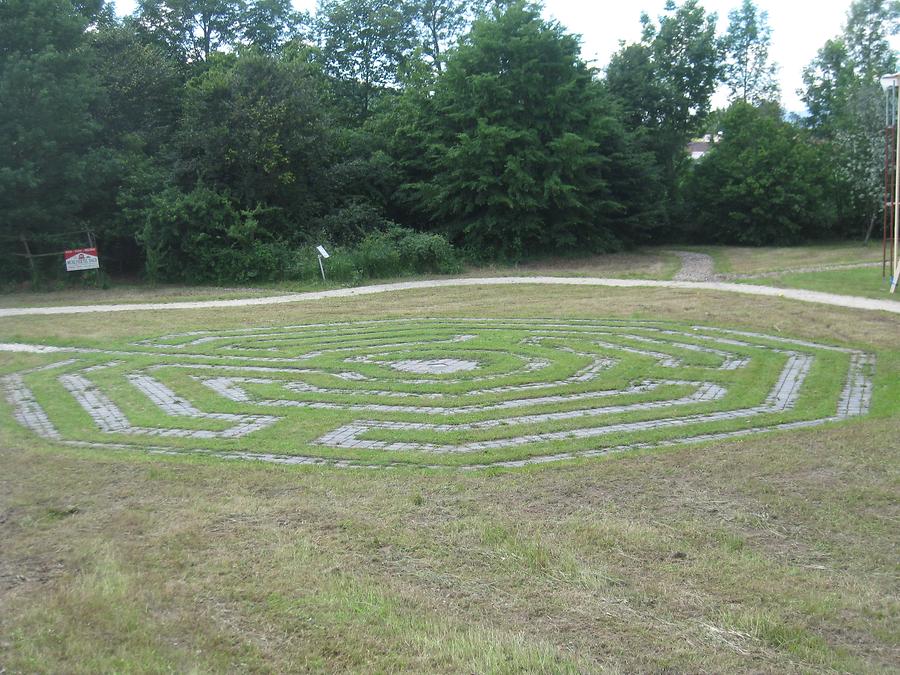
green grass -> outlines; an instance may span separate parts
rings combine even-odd
[[[425,321],[356,323],[317,327],[271,327],[257,337],[251,333],[209,333],[110,344],[104,353],[62,361],[62,354],[45,357],[52,370],[23,371],[23,381],[65,440],[84,442],[128,443],[136,447],[164,447],[179,451],[243,452],[309,456],[374,464],[410,463],[453,466],[483,464],[646,443],[664,444],[685,437],[833,416],[846,379],[849,357],[824,350],[794,346],[816,359],[796,405],[784,412],[630,431],[624,430],[582,438],[549,436],[616,424],[629,424],[750,408],[763,404],[788,360],[784,354],[748,344],[738,347],[702,339],[717,333],[669,323],[636,325],[536,322],[536,326],[475,321]],[[66,390],[62,378],[75,375],[110,400],[134,427],[222,434],[239,421],[179,416],[163,412],[129,381],[130,375],[148,376],[194,407],[212,413],[276,416],[277,423],[237,438],[168,437],[156,434],[100,433],[87,411]],[[378,427],[362,432],[358,440],[418,445],[422,448],[343,448],[318,442],[321,437],[357,421],[444,424],[450,428],[395,429]],[[412,375],[391,368],[397,361],[457,358],[479,363],[475,370],[445,375]],[[227,376],[266,378],[265,382],[238,383],[250,401],[232,402],[204,386],[200,379]],[[750,361],[737,370],[719,370],[728,351],[717,354],[689,350],[714,344]],[[704,383],[717,383],[727,392],[720,400],[688,402],[688,398]],[[425,445],[450,446],[499,442],[499,446],[476,451],[430,452]],[[600,357],[613,360],[586,382],[576,377]],[[647,381],[661,383],[647,392],[610,394]],[[656,361],[665,355],[679,359],[680,367],[665,366]],[[288,388],[296,383],[320,388],[312,393]],[[521,444],[517,438],[536,435],[546,437]],[[677,330],[679,338],[672,342],[665,331]],[[516,408],[496,409],[505,403],[517,403]],[[553,402],[536,399],[546,395],[558,397]],[[674,408],[658,405],[681,400]],[[652,347],[656,354],[639,352]]]
[[[467,267],[464,277],[519,276],[563,276],[650,279],[671,279],[681,266],[681,260],[671,252],[671,248],[703,252],[713,257],[717,274],[762,274],[785,272],[786,276],[776,279],[763,278],[748,282],[876,297],[882,297],[880,275],[871,270],[850,270],[797,275],[788,274],[788,270],[809,267],[880,262],[882,250],[878,241],[865,246],[854,241],[787,247],[677,246],[667,248],[649,247],[621,253],[585,256],[552,257],[515,264],[496,264]],[[115,283],[108,289],[61,288],[36,292],[9,292],[0,294],[0,307],[56,306],[75,304],[106,304],[222,300],[341,288],[347,285],[328,282],[297,283],[293,282],[266,283],[251,287],[149,285],[129,282]],[[398,279],[369,280],[365,283],[387,283]],[[437,277],[408,277],[405,281]]]
[[[38,291],[19,290],[0,293],[0,307],[60,306],[78,304],[126,304],[146,302],[169,302],[223,300],[335,289],[353,285],[331,281],[259,283],[251,287],[206,285],[144,284],[130,281],[113,281],[107,289],[67,287],[61,284]],[[492,264],[484,266],[470,265],[463,275],[470,277],[520,275],[543,276],[594,276],[624,278],[669,279],[680,269],[680,260],[669,251],[657,249],[639,249],[631,252],[584,256],[554,257],[515,264]],[[373,284],[436,278],[445,278],[436,275],[414,276],[397,279],[367,279],[364,284]]]
[[[782,271],[810,267],[881,262],[882,256],[882,248],[879,242],[872,242],[867,245],[854,241],[783,247],[752,247],[718,246],[687,247],[686,250],[694,250],[711,255],[715,261],[715,271],[724,274],[756,274]]]
[[[797,288],[846,295],[850,295],[882,299],[900,299],[900,295],[890,295],[889,290],[889,278],[883,279],[880,268],[866,267],[867,268],[834,270],[805,273],[780,275],[776,278],[744,280],[742,282],[769,285],[785,288]]]
[[[420,291],[293,305],[220,310],[3,319],[3,341],[123,347],[139,339],[181,331],[238,329],[373,318],[473,317],[648,320],[733,327],[874,351],[878,356],[872,414],[862,419],[810,429],[520,469],[351,471],[56,446],[9,422],[7,403],[0,408],[0,575],[0,666],[12,672],[338,672],[578,672],[615,671],[890,672],[900,658],[900,606],[896,571],[900,362],[895,321],[880,313],[797,304],[781,299],[661,290],[522,287]],[[672,347],[644,346],[685,356],[686,365],[671,372],[740,385],[741,404],[760,399],[784,357],[765,351],[743,373],[711,370],[714,359]],[[814,414],[830,408],[842,376],[844,355],[823,353],[793,414]],[[160,361],[134,355],[121,366],[92,374],[137,420],[162,421],[122,380],[127,369]],[[74,413],[51,377],[28,376],[44,406],[87,436],[97,431]],[[343,411],[290,415],[298,440],[348,417]],[[667,370],[641,358],[627,358],[610,372],[612,383]],[[158,370],[176,392],[190,399],[206,392],[186,371]],[[48,356],[0,354],[0,374],[52,361]],[[570,353],[553,366],[562,375],[584,361]],[[509,333],[482,338],[484,348],[508,343]],[[451,330],[397,332],[399,337],[439,336]],[[527,347],[533,357],[554,351],[552,344]],[[299,353],[315,341],[278,344]],[[317,363],[334,368],[341,360],[331,353]],[[571,336],[555,344],[583,348],[583,342]],[[394,378],[393,370],[372,364],[371,372]],[[264,443],[291,445],[276,433]],[[89,362],[111,358],[80,355]],[[271,394],[268,384],[252,392]]]
[[[549,257],[512,265],[498,264],[483,266],[473,266],[466,270],[465,276],[511,276],[531,275],[630,278],[647,279],[671,279],[681,266],[681,260],[669,250],[655,247],[647,247],[621,253],[581,256],[576,255]]]

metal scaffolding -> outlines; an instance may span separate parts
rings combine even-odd
[[[900,275],[900,171],[898,171],[898,157],[900,157],[900,85],[900,73],[885,76],[881,78],[885,91],[885,153],[884,176],[883,251],[883,260],[882,269],[883,277],[890,273],[890,292],[895,293]]]

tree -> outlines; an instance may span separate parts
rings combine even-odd
[[[304,15],[293,10],[290,0],[139,0],[138,8],[133,18],[144,33],[165,46],[171,55],[185,62],[207,60],[213,52],[233,48],[239,45],[251,45],[266,53],[273,53],[295,36],[304,20]]]
[[[379,91],[398,84],[401,67],[411,53],[416,39],[411,5],[384,0],[320,0],[317,14],[319,35],[326,71],[341,84],[337,91],[350,102],[357,118],[362,119],[368,116],[373,99]]]
[[[856,74],[862,81],[873,82],[896,67],[897,57],[887,38],[899,34],[900,0],[857,0],[850,5],[844,32],[844,39],[847,46],[849,59],[853,63]]]
[[[852,98],[849,92],[860,85],[879,85],[879,76],[894,72],[897,66],[897,54],[891,47],[887,37],[897,34],[900,23],[900,3],[896,0],[854,0],[848,12],[847,21],[841,35],[826,42],[803,74],[804,90],[800,93],[810,113],[807,124],[821,136],[828,136],[836,124],[846,123],[842,110],[846,101]]]
[[[419,28],[422,51],[429,59],[435,71],[439,73],[443,70],[444,54],[449,45],[453,45],[469,25],[474,15],[481,7],[483,3],[473,3],[468,0],[416,0],[413,5],[415,15]]]
[[[665,6],[666,14],[660,17],[657,26],[645,13],[642,17],[643,33],[641,43],[625,46],[612,58],[607,70],[606,81],[609,89],[622,103],[630,129],[643,135],[648,147],[653,150],[662,169],[669,199],[675,195],[679,170],[686,156],[686,146],[689,140],[700,132],[709,114],[711,97],[717,85],[721,69],[721,45],[715,34],[716,15],[706,13],[697,0],[687,0],[680,6],[669,0]]]
[[[810,238],[823,238],[832,234],[833,210],[829,196],[833,194],[821,148],[813,143],[803,131],[782,120],[780,107],[770,104],[757,107],[737,100],[722,117],[719,130],[721,138],[695,166],[687,181],[687,197],[695,234],[700,240],[745,245],[795,244]]]
[[[251,49],[237,54],[214,54],[203,71],[187,81],[178,128],[170,148],[172,178],[165,187],[145,200],[139,238],[146,253],[148,275],[159,277],[215,280],[229,278],[264,278],[282,273],[285,251],[310,239],[313,223],[325,213],[332,199],[326,173],[334,161],[334,149],[318,71],[303,59],[276,59]]]
[[[89,33],[91,67],[103,92],[93,111],[102,131],[103,142],[115,170],[108,174],[106,185],[90,206],[105,253],[116,260],[120,271],[140,272],[142,257],[134,236],[143,226],[143,209],[153,195],[163,190],[171,178],[168,150],[177,128],[187,70],[183,63],[171,57],[159,44],[144,38],[133,21],[128,20]]]
[[[779,88],[775,77],[778,66],[769,62],[769,49],[771,38],[771,30],[768,24],[768,12],[759,12],[752,0],[744,0],[740,9],[729,12],[729,24],[724,42],[726,61],[724,68],[724,82],[728,86],[731,100],[740,100],[754,104],[778,100]]]
[[[248,51],[239,55],[218,55],[211,60],[210,67],[187,83],[182,114],[175,142],[178,158],[176,178],[181,186],[189,188],[201,183],[230,195],[239,209],[251,210],[262,204],[267,214],[260,217],[260,235],[294,238],[296,223],[306,222],[321,209],[321,186],[317,184],[324,165],[330,163],[327,119],[321,97],[320,84],[314,70],[304,63],[274,59]]]
[[[38,238],[79,229],[90,224],[91,214],[87,206],[95,196],[96,188],[110,169],[99,142],[99,126],[93,113],[102,93],[85,48],[85,32],[102,14],[102,5],[83,3],[78,11],[69,0],[6,0],[0,4],[0,167],[0,234],[10,237],[25,233]]]
[[[132,20],[90,33],[91,67],[98,78],[103,91],[102,103],[96,107],[96,116],[111,144],[125,144],[145,146],[150,154],[156,154],[170,139],[176,127],[181,105],[181,97],[186,78],[185,70],[180,62],[169,57],[164,49],[154,42],[143,39]]]
[[[235,43],[240,35],[246,7],[245,0],[139,0],[136,16],[140,26],[148,33],[170,49],[172,54],[184,60],[206,60],[213,51]]]
[[[244,42],[257,48],[266,53],[274,53],[286,42],[296,35],[300,27],[308,18],[293,10],[290,0],[257,0],[248,4],[243,16],[241,34]]]
[[[833,170],[845,198],[840,203],[841,218],[846,233],[872,228],[881,208],[883,157],[883,96],[879,81],[880,75],[894,72],[897,67],[897,56],[887,37],[897,33],[900,16],[900,3],[892,0],[857,0],[851,5],[842,35],[826,42],[813,61],[803,72],[804,87],[802,97],[810,112],[806,124],[830,151]]]
[[[805,89],[801,93],[801,97],[805,104],[809,114],[805,121],[807,126],[815,131],[818,136],[826,138],[832,133],[833,127],[842,116],[841,112],[848,90],[854,87],[858,81],[848,53],[846,44],[842,38],[828,40],[818,52],[816,58],[804,69],[803,78]]]
[[[482,256],[515,256],[568,250],[610,250],[629,238],[642,213],[642,201],[632,191],[653,183],[648,173],[649,159],[637,151],[617,119],[618,111],[580,58],[580,43],[557,24],[543,21],[539,5],[515,1],[474,22],[472,30],[448,59],[443,75],[434,83],[434,96],[420,99],[429,111],[417,119],[426,127],[420,130],[422,163],[415,167],[420,180],[403,186],[421,215],[455,242]]]

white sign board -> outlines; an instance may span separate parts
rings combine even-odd
[[[317,248],[318,253],[324,258],[326,259],[330,257],[329,253],[326,250],[323,246],[319,245]]]
[[[96,248],[85,248],[81,249],[68,250],[64,252],[66,268],[67,271],[75,271],[91,269],[99,269],[99,256]]]

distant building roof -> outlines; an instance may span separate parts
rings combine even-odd
[[[698,159],[704,156],[708,152],[712,145],[712,141],[703,140],[698,141],[693,141],[688,144],[687,149],[693,159]]]

